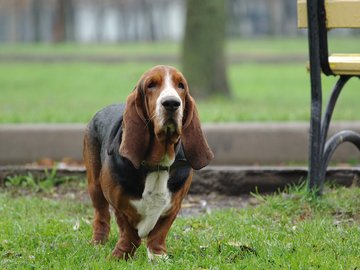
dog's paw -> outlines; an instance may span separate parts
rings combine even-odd
[[[112,252],[111,257],[111,259],[120,260],[129,260],[132,256],[132,254],[128,252],[124,252],[116,249]]]
[[[148,247],[147,249],[147,253],[148,259],[150,262],[154,262],[155,260],[155,262],[159,260],[165,260],[165,261],[169,259],[169,256],[165,253],[159,253],[161,254],[153,253]]]
[[[118,260],[128,260],[133,257],[136,249],[132,249],[127,251],[117,246],[116,246],[113,251],[111,255],[111,258]]]
[[[108,239],[107,234],[101,233],[94,233],[93,237],[92,238],[91,243],[95,245],[102,245],[106,243]]]

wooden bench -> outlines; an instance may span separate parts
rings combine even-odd
[[[345,54],[341,53],[329,54],[327,34],[329,30],[336,28],[360,28],[360,0],[298,0],[298,26],[301,28],[308,28],[309,56],[309,63],[311,87],[311,111],[309,145],[309,162],[308,187],[320,194],[322,190],[327,167],[333,153],[340,144],[347,141],[353,143],[360,151],[360,134],[353,131],[347,130],[340,131],[327,140],[328,129],[331,121],[332,114],[341,91],[347,82],[353,77],[360,77],[360,54]],[[335,85],[331,94],[324,114],[322,114],[322,97],[321,72],[327,76],[331,75],[338,76],[338,80]],[[360,50],[360,39],[359,41],[359,52]]]

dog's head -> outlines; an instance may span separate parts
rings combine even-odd
[[[120,154],[130,160],[137,169],[145,158],[149,147],[151,133],[158,142],[170,145],[176,144],[180,138],[184,148],[185,155],[191,166],[195,169],[199,169],[207,165],[214,156],[210,149],[202,132],[194,99],[190,96],[188,84],[183,74],[173,67],[167,66],[155,66],[143,74],[138,83],[135,89],[129,96],[127,100],[124,116],[124,126],[122,142],[120,146]]]

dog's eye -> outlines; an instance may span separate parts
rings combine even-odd
[[[178,88],[183,89],[185,89],[185,87],[183,83],[181,81],[178,85]]]
[[[152,89],[152,88],[156,88],[157,84],[154,82],[150,82],[147,87],[147,88]]]

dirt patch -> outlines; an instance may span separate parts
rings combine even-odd
[[[189,195],[184,199],[181,210],[178,216],[194,216],[202,214],[211,214],[212,211],[221,209],[232,208],[238,209],[250,206],[254,206],[259,204],[261,202],[253,196],[247,194],[243,194],[238,196],[226,196],[213,193],[208,195]]]
[[[192,184],[189,192],[194,195],[209,194],[215,193],[230,196],[239,196],[253,192],[257,192],[261,193],[279,191],[290,185],[297,185],[306,181],[307,175],[307,169],[303,167],[260,167],[222,166],[209,166],[201,170],[195,171]],[[30,175],[36,179],[45,179],[49,177],[71,179],[76,180],[85,178],[85,170],[82,166],[68,167],[58,167],[54,169],[38,166],[0,166],[0,187],[4,185],[5,179],[10,177],[26,175]],[[335,168],[328,168],[326,178],[332,183],[343,186],[359,185],[360,171],[358,167],[354,168],[348,167],[339,167]]]
[[[214,193],[208,194],[188,194],[183,201],[181,210],[179,216],[185,217],[192,216],[196,216],[204,214],[210,214],[215,210],[231,208],[239,209],[245,207],[258,205],[261,202],[250,194],[242,194],[238,196],[227,196]],[[71,181],[71,182],[54,187],[47,190],[36,190],[28,187],[24,188],[20,187],[4,187],[3,189],[11,194],[15,197],[20,196],[37,196],[53,200],[63,201],[64,200],[69,200],[83,203],[91,207],[91,202],[86,187],[85,182],[77,182]]]
[[[295,185],[304,182],[306,179],[307,172],[306,168],[298,167],[208,167],[204,169],[195,172],[189,194],[184,201],[180,215],[185,216],[197,215],[205,213],[210,213],[215,210],[226,208],[241,208],[256,205],[260,202],[256,198],[250,195],[250,192],[268,193],[281,190],[290,185]],[[90,204],[90,200],[86,190],[85,175],[85,169],[78,165],[73,167],[69,166],[65,166],[54,169],[47,169],[38,165],[34,166],[0,166],[0,187],[7,189],[16,196],[26,194],[31,192],[57,200],[68,199],[79,201]],[[330,168],[327,172],[327,179],[338,185],[349,186],[358,186],[359,182],[360,172],[359,168]],[[44,191],[43,186],[35,182],[31,179],[49,179],[52,186],[47,190]],[[14,181],[13,188],[5,183],[6,179],[10,179],[19,176],[25,176],[24,184],[18,181]],[[27,185],[26,189],[18,188],[25,185]],[[26,183],[28,175],[31,181]]]
[[[229,196],[221,195],[214,193],[208,194],[188,194],[183,201],[181,210],[179,216],[185,217],[192,216],[197,216],[203,214],[210,214],[215,210],[231,208],[239,209],[245,207],[258,205],[260,201],[251,195],[247,194],[243,194],[238,196]],[[57,200],[68,199],[79,201],[83,202],[91,207],[91,202],[88,194],[86,188],[76,188],[69,186],[64,185],[57,188],[51,193],[48,194],[49,198]]]

